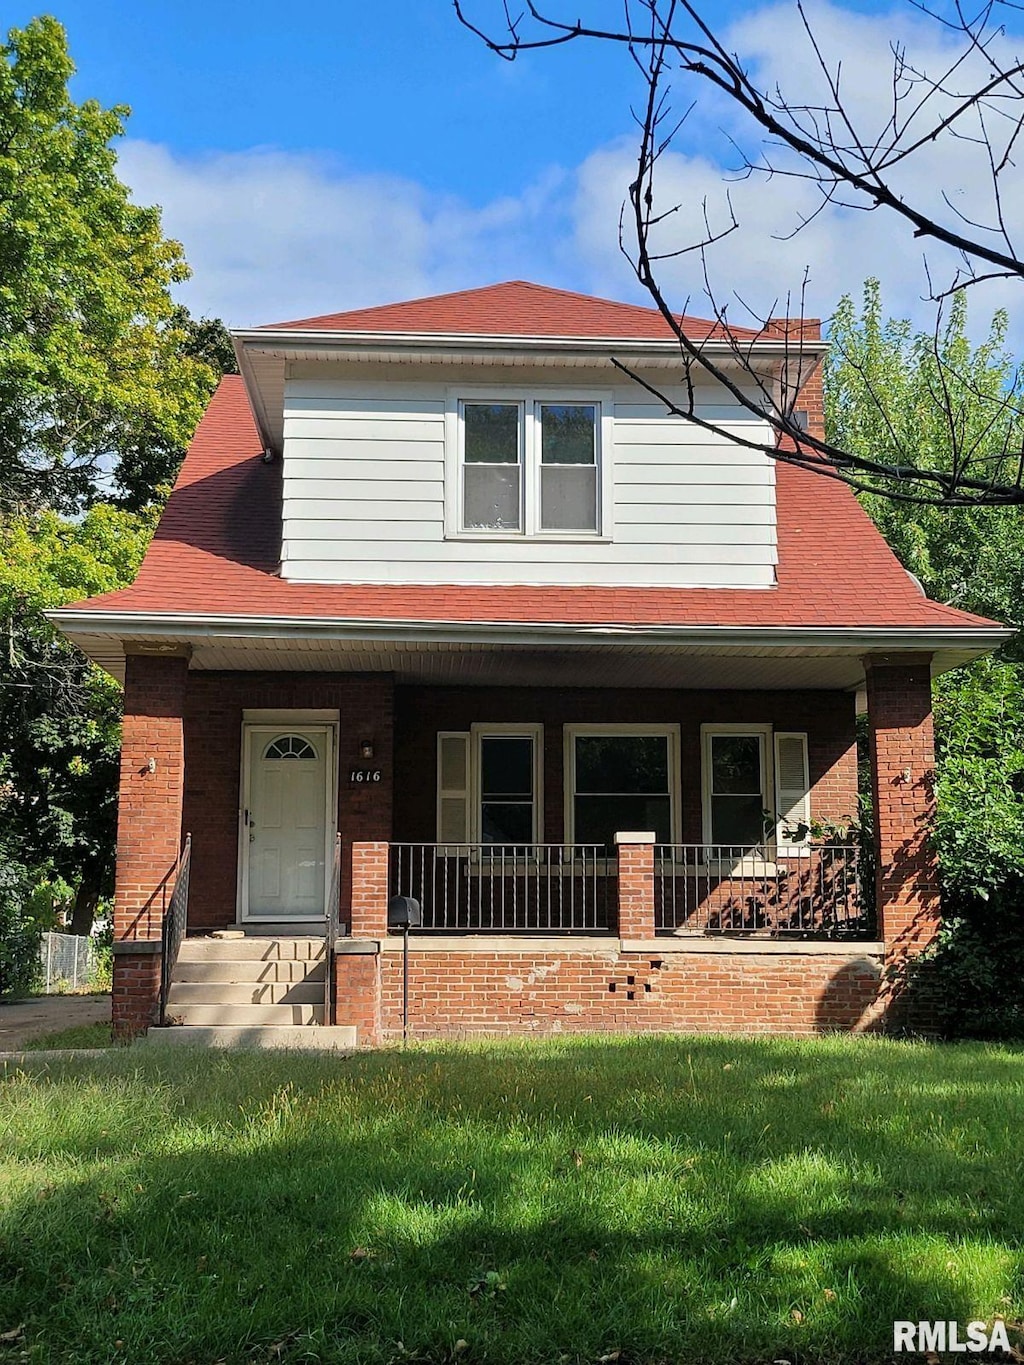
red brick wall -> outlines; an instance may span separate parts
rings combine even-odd
[[[161,973],[161,957],[159,953],[134,954],[118,954],[113,958],[112,1023],[115,1034],[122,1039],[129,1039],[144,1031],[157,1022]]]
[[[655,928],[654,911],[654,844],[627,843],[619,845],[617,852],[617,893],[618,915],[613,921],[621,938],[639,939],[652,936]]]
[[[267,672],[257,673],[197,671],[189,674],[185,708],[185,757],[184,827],[193,834],[189,916],[190,931],[220,927],[236,922],[236,908],[242,724],[244,709],[336,709],[340,712],[338,818],[343,838],[342,921],[346,920],[351,900],[351,842],[390,838],[394,773],[392,680],[390,675]],[[379,784],[351,784],[347,777],[352,766],[380,768],[384,777]],[[363,739],[374,741],[374,759],[361,760],[358,746]]]
[[[892,664],[882,660],[869,660],[867,673],[874,801],[878,858],[877,895],[880,926],[890,958],[896,959],[919,952],[933,940],[938,930],[940,913],[937,861],[928,839],[934,817],[934,749],[929,662]]]
[[[837,949],[836,953],[629,953],[585,954],[566,951],[476,952],[410,952],[410,1037],[455,1037],[483,1033],[532,1033],[604,1031],[669,1031],[813,1034],[821,1031],[877,1028],[880,964],[877,959]],[[402,1023],[402,964],[400,952],[388,951],[381,957],[383,1036],[400,1036]]]
[[[855,732],[855,700],[852,694],[826,691],[791,692],[493,688],[427,688],[399,686],[395,693],[396,757],[402,776],[395,793],[395,840],[428,843],[436,838],[436,735],[441,730],[467,730],[475,722],[538,722],[544,725],[544,840],[557,843],[564,838],[563,777],[563,726],[572,723],[633,722],[678,723],[681,728],[682,842],[702,842],[700,725],[726,723],[772,724],[779,729],[807,731],[812,788],[811,805],[815,819],[849,820],[857,815],[857,766]]]
[[[186,658],[131,655],[126,660],[123,733],[120,774],[114,938],[160,938],[163,914],[180,852],[182,836],[183,754],[182,721],[188,664]]]
[[[360,1046],[376,1045],[381,1039],[381,1023],[380,956],[375,952],[363,953],[341,953],[336,956],[334,965],[336,995],[335,1024],[357,1027],[357,1040]]]

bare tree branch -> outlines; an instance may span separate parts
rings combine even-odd
[[[1024,279],[1024,262],[1016,249],[1002,190],[1024,130],[1024,62],[1010,55],[998,12],[1022,9],[1014,0],[983,0],[976,13],[965,11],[962,0],[907,0],[908,7],[942,34],[944,54],[931,74],[903,42],[891,42],[890,93],[872,130],[845,97],[842,61],[828,53],[802,3],[794,6],[824,95],[792,101],[783,89],[761,87],[694,0],[625,0],[621,29],[600,28],[577,18],[563,18],[535,0],[516,13],[502,0],[503,21],[492,31],[466,13],[471,0],[453,0],[457,18],[499,56],[511,62],[526,53],[590,42],[622,46],[647,87],[638,122],[637,168],[620,215],[620,247],[678,343],[685,404],[674,404],[637,369],[617,360],[618,368],[662,400],[671,413],[713,432],[722,428],[698,413],[696,378],[711,379],[771,428],[765,440],[728,431],[729,439],[787,462],[841,479],[854,488],[910,501],[953,506],[1024,505],[1024,439],[1020,438],[1019,378],[1006,396],[981,395],[991,406],[990,419],[968,433],[958,415],[955,396],[967,377],[953,373],[939,346],[943,301],[985,281]],[[804,313],[805,279],[796,316],[754,318],[754,326],[735,326],[711,286],[707,255],[742,226],[726,190],[724,219],[716,224],[706,198],[702,206],[703,230],[691,240],[666,240],[684,205],[658,201],[655,176],[666,152],[681,134],[694,101],[680,120],[672,116],[672,78],[717,92],[744,116],[761,144],[756,156],[739,152],[738,177],[790,178],[815,185],[820,199],[812,211],[796,210],[793,229],[775,236],[790,241],[830,207],[880,212],[911,237],[952,251],[960,261],[945,284],[936,285],[925,260],[928,295],[937,305],[935,402],[946,412],[949,447],[944,461],[929,464],[899,445],[898,425],[887,418],[881,393],[874,395],[891,441],[889,456],[872,459],[836,447],[802,420],[798,390],[818,361]],[[906,193],[904,170],[941,145],[974,147],[988,202],[960,208],[946,188],[937,185],[935,206]],[[670,306],[660,274],[664,263],[689,255],[699,257],[713,326],[706,337]],[[782,359],[765,362],[782,345]]]

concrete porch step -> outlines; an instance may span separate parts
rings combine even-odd
[[[260,960],[265,961],[314,961],[325,956],[325,939],[301,937],[269,938],[246,937],[226,939],[203,938],[184,938],[179,951],[179,962]]]
[[[204,983],[221,982],[228,984],[247,983],[282,983],[304,981],[313,981],[323,983],[326,970],[326,964],[322,956],[319,960],[313,959],[283,960],[204,958],[192,961],[179,959],[174,970],[174,982]]]
[[[184,981],[175,976],[168,993],[168,1007],[173,1013],[178,1005],[233,1005],[324,1004],[325,985],[322,970],[319,980],[302,979],[291,981],[250,981],[243,978],[230,981]]]
[[[221,1026],[238,1028],[272,1026],[306,1026],[324,1023],[324,1003],[274,1004],[178,1003],[167,1011],[174,1023],[190,1026]]]
[[[357,1029],[352,1026],[312,1026],[266,1025],[254,1027],[238,1026],[193,1026],[153,1028],[134,1046],[185,1046],[235,1048],[275,1048],[308,1051],[352,1052],[357,1047]]]

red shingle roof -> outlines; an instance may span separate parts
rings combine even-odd
[[[616,302],[521,281],[512,281],[475,289],[428,297],[416,300],[274,324],[270,330],[303,329],[348,332],[423,333],[600,339],[673,340],[673,333],[663,317],[654,309]],[[686,334],[696,340],[706,339],[720,330],[714,322],[683,316]],[[734,336],[752,338],[757,334],[749,329],[735,327],[731,329]]]
[[[992,626],[982,618],[923,598],[846,486],[781,463],[777,467],[779,567],[777,588],[756,590],[713,589],[292,584],[277,578],[281,523],[281,463],[263,464],[261,444],[241,378],[225,377],[199,427],[137,579],[133,586],[75,604],[74,609],[157,613],[435,621],[780,627],[943,628]]]

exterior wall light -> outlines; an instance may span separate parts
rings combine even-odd
[[[364,760],[371,760],[374,756],[374,745],[372,740],[364,739],[360,744],[360,757]]]

